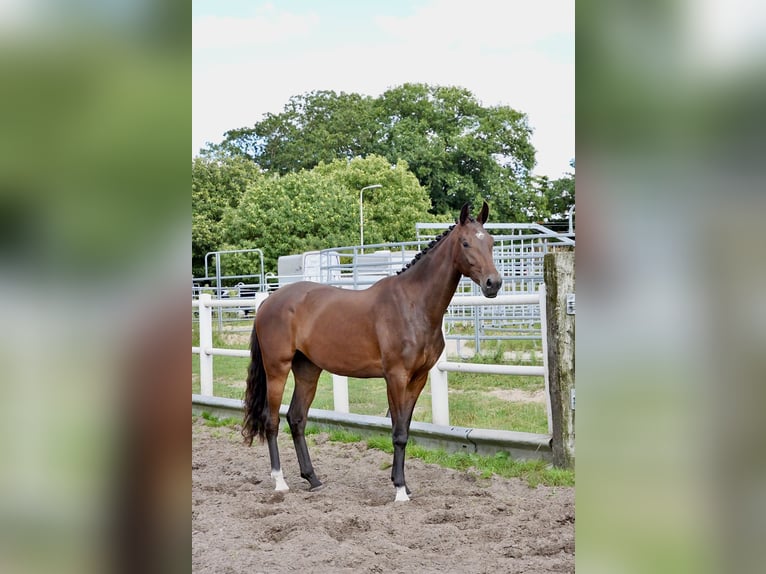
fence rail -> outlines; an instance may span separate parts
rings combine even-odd
[[[443,437],[449,436],[449,401],[447,373],[455,371],[509,375],[542,376],[544,380],[549,435],[554,455],[554,463],[561,466],[573,466],[574,459],[574,309],[568,309],[566,299],[574,294],[574,253],[551,253],[546,256],[546,282],[539,285],[537,293],[502,295],[492,299],[474,295],[455,295],[450,306],[483,308],[489,306],[539,306],[542,335],[543,366],[478,364],[448,361],[444,352],[430,372],[433,428],[444,429]],[[192,347],[192,352],[199,354],[201,393],[204,400],[213,397],[213,359],[215,355],[241,357],[249,357],[249,351],[213,347],[213,308],[232,308],[249,306],[256,310],[269,294],[261,292],[256,298],[220,300],[204,293],[191,304],[199,310],[199,346]],[[361,417],[349,413],[347,378],[333,375],[334,418]],[[490,429],[467,429],[475,436],[504,432]],[[496,437],[491,440],[501,445],[504,440]],[[535,435],[533,444],[540,443],[540,435]]]
[[[445,351],[430,372],[433,424],[450,426],[447,372],[467,372],[483,374],[536,376],[546,378],[546,401],[548,417],[548,431],[551,432],[550,402],[547,391],[547,349],[545,332],[543,329],[543,366],[481,364],[447,361]],[[192,348],[192,352],[200,355],[200,387],[202,396],[213,396],[213,355],[249,358],[249,351],[213,347],[212,341],[212,308],[237,307],[251,305],[256,309],[268,295],[264,293],[254,301],[250,299],[234,299],[224,300],[214,299],[208,294],[202,294],[199,299],[192,301],[192,306],[198,308],[200,313],[200,345]],[[539,305],[541,312],[544,317],[545,289],[541,284],[538,294],[501,295],[491,299],[480,296],[454,296],[450,306]],[[348,394],[348,377],[332,374],[334,411],[342,413],[350,413]]]

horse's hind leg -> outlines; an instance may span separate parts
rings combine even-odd
[[[279,411],[284,391],[287,375],[289,372],[289,363],[288,363],[273,372],[266,372],[269,379],[268,394],[268,405],[269,411],[265,426],[265,431],[269,452],[271,467],[271,476],[275,481],[275,491],[288,491],[289,487],[285,481],[281,466],[277,441],[277,437],[279,429]]]
[[[322,485],[315,474],[308,450],[305,438],[305,430],[309,408],[314,399],[317,388],[317,382],[322,370],[308,359],[301,352],[297,352],[293,360],[292,365],[295,381],[295,390],[287,414],[287,419],[291,432],[301,472],[301,477],[307,480],[310,484],[310,490],[314,490]]]

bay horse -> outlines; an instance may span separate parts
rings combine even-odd
[[[335,374],[359,378],[383,377],[386,382],[394,451],[391,477],[396,491],[395,501],[408,501],[411,493],[405,482],[404,459],[413,410],[431,369],[440,356],[445,345],[442,330],[443,316],[463,275],[479,285],[484,296],[494,298],[503,282],[493,262],[493,237],[484,230],[490,208],[485,202],[476,219],[470,216],[468,203],[464,205],[457,222],[417,255],[415,259],[396,275],[384,278],[363,290],[350,290],[309,282],[293,283],[279,289],[267,298],[257,311],[250,342],[251,360],[248,368],[243,429],[246,444],[251,445],[254,437],[268,442],[272,476],[278,492],[289,490],[282,473],[278,449],[279,412],[288,373],[293,370],[295,385],[287,416],[302,476],[314,491],[322,485],[314,471],[304,436],[308,410],[315,396],[320,373],[325,370]]]

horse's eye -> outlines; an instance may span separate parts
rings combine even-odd
[[[469,243],[467,241],[463,241],[462,243],[463,247],[469,247]]]

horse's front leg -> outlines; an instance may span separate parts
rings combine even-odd
[[[396,490],[395,502],[411,500],[408,495],[412,493],[406,484],[404,473],[404,464],[406,448],[408,438],[410,418],[405,419],[407,420],[392,421],[392,440],[394,448],[392,472],[391,478]]]
[[[411,492],[406,483],[404,469],[405,456],[410,424],[416,401],[427,379],[427,374],[412,381],[408,384],[395,385],[388,381],[388,396],[392,422],[392,439],[394,450],[392,471],[391,478],[396,490],[395,502],[409,501]]]

